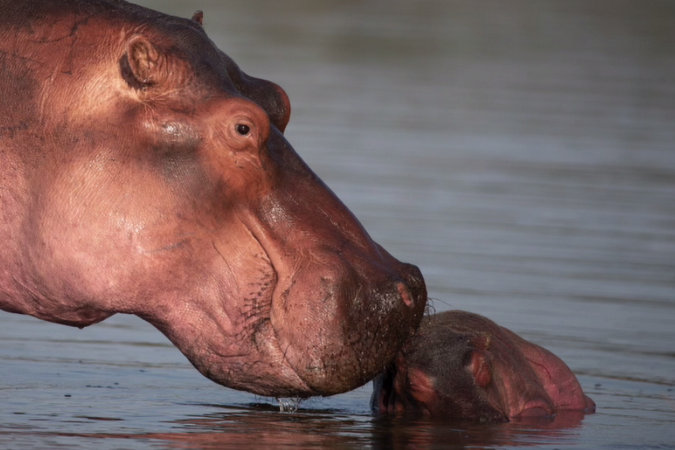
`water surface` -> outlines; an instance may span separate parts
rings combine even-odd
[[[426,0],[417,2],[287,1],[145,1],[141,4],[182,16],[203,8],[207,33],[249,73],[273,80],[288,90],[294,109],[286,135],[297,151],[358,216],[374,238],[398,258],[418,264],[424,273],[436,312],[458,307],[480,313],[559,354],[578,375],[583,387],[599,406],[594,416],[563,415],[551,421],[489,425],[442,424],[419,420],[374,418],[368,409],[370,386],[339,396],[307,400],[296,413],[280,413],[275,400],[226,389],[203,378],[159,332],[135,317],[117,316],[83,331],[0,312],[0,448],[74,448],[221,447],[247,445],[367,448],[464,446],[481,447],[596,448],[672,448],[675,441],[675,65],[675,3],[670,1],[487,1]]]

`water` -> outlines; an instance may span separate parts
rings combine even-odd
[[[671,1],[515,1],[511,2],[426,0],[415,2],[287,1],[167,2],[145,0],[142,4],[189,18],[194,9],[204,9],[207,32],[249,73],[274,80],[287,90],[295,109],[286,134],[298,152],[350,207],[376,239],[399,258],[421,266],[437,312],[456,307],[481,313],[557,353],[578,375],[583,387],[599,406],[596,415],[560,417],[553,422],[466,426],[373,417],[368,410],[369,385],[338,397],[304,400],[295,413],[280,412],[278,401],[222,388],[200,376],[160,333],[135,317],[117,316],[83,331],[0,312],[0,447],[15,448],[221,448],[232,445],[364,448],[418,447],[675,448],[675,70],[675,4]]]

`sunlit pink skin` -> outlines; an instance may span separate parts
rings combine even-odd
[[[581,411],[590,413],[595,411],[595,403],[585,395],[576,377],[565,363],[549,351],[520,337],[509,330],[480,315],[462,311],[448,311],[424,318],[417,333],[404,347],[388,370],[375,379],[372,401],[373,409],[381,413],[416,413],[439,418],[496,422],[525,417],[553,416],[560,411]]]
[[[389,362],[420,321],[427,300],[423,279],[416,267],[399,262],[371,239],[354,216],[302,161],[282,135],[290,116],[289,98],[277,84],[245,75],[205,34],[200,12],[190,20],[169,16],[119,1],[0,1],[0,241],[0,309],[83,328],[117,313],[136,314],[160,329],[204,375],[224,385],[264,395],[285,396],[327,395],[350,390],[370,380]]]

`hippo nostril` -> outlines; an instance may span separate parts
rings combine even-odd
[[[409,264],[404,264],[401,273],[402,277],[402,281],[397,282],[396,285],[400,297],[408,308],[422,308],[426,303],[426,289],[423,276],[417,266]]]
[[[397,282],[396,286],[400,297],[406,306],[413,308],[415,304],[414,300],[405,284],[402,282]]]

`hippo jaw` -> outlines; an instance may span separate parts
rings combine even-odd
[[[314,257],[321,263],[306,256],[304,260],[285,260],[279,253],[279,249],[267,250],[262,243],[264,239],[253,238],[258,248],[238,263],[256,275],[252,278],[236,277],[230,280],[203,279],[199,283],[199,292],[195,297],[184,300],[171,299],[160,308],[155,308],[139,314],[167,335],[200,372],[212,380],[229,387],[268,396],[297,396],[330,395],[350,390],[365,383],[382,370],[418,324],[425,307],[423,281],[416,267],[400,264],[409,273],[405,282],[374,283],[377,279],[359,278],[352,268],[344,269],[344,262],[329,252]],[[221,273],[237,272],[237,262],[223,256],[223,249],[214,243],[215,261]],[[341,266],[349,275],[334,269]]]

